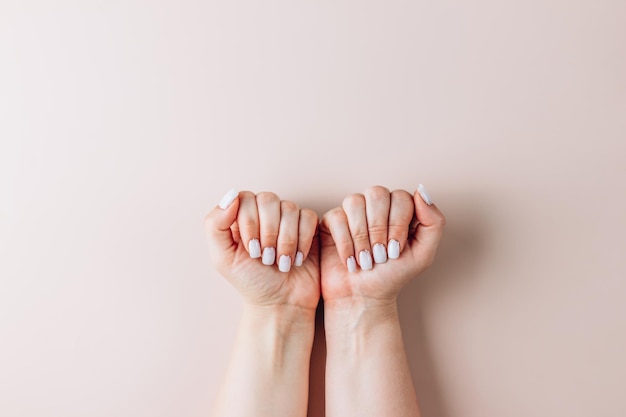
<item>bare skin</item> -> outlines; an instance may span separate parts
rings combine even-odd
[[[244,308],[234,349],[213,413],[214,417],[285,416],[306,416],[308,398],[309,364],[314,334],[315,311],[320,297],[319,246],[315,235],[318,224],[318,215],[310,210],[302,210],[294,203],[280,200],[276,194],[241,192],[227,208],[216,207],[206,216],[205,223],[211,258],[216,268],[244,297]],[[289,272],[279,270],[280,259],[288,256]],[[302,252],[302,265],[296,266],[297,251]],[[255,250],[255,244],[248,243],[255,238],[259,243]],[[265,253],[261,260],[255,256]]]
[[[432,263],[446,221],[436,206],[427,204],[429,197],[397,190],[392,193],[382,187],[370,187],[365,193],[348,196],[341,206],[327,212],[321,221],[319,242],[317,237],[318,217],[312,210],[301,210],[296,204],[281,200],[273,193],[238,192],[207,215],[205,222],[211,258],[216,268],[244,297],[244,309],[234,350],[214,410],[214,417],[257,416],[305,416],[307,411],[309,364],[314,332],[315,310],[321,295],[324,299],[327,348],[326,391],[326,413],[328,417],[352,415],[367,416],[419,416],[419,410],[406,359],[397,312],[397,296],[403,286],[422,272]]]
[[[344,200],[342,206],[331,210],[324,215],[321,226],[321,263],[322,293],[324,301],[327,348],[326,387],[326,416],[331,417],[351,415],[374,416],[416,417],[420,415],[403,344],[397,309],[397,297],[401,289],[431,264],[441,237],[445,219],[436,206],[427,204],[417,192],[413,195],[399,189],[391,193],[383,187],[372,187],[363,194],[351,195]],[[356,269],[350,273],[348,264],[353,256],[356,262]],[[420,220],[415,230],[409,228],[414,217]],[[387,258],[383,253],[377,243],[385,246]],[[369,261],[377,253],[377,260]],[[393,251],[399,246],[399,253]]]

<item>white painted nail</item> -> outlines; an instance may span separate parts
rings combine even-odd
[[[365,250],[364,250],[359,253],[359,263],[362,270],[369,270],[373,268],[372,257],[369,251]]]
[[[421,197],[427,205],[432,205],[432,201],[425,187],[421,184],[419,184],[418,187],[418,193],[419,193]]]
[[[278,266],[278,267],[281,272],[289,272],[291,268],[291,260],[290,256],[286,255],[281,255],[279,259]]]
[[[267,247],[263,250],[262,259],[262,263],[265,265],[273,265],[275,261],[275,255],[276,257],[275,248],[271,247]]]
[[[396,240],[392,239],[389,241],[388,250],[388,257],[391,259],[395,259],[399,258],[400,252],[400,243]]]
[[[350,256],[347,260],[346,262],[348,270],[351,273],[356,272],[356,261],[354,256]]]
[[[231,189],[223,196],[219,203],[219,207],[222,209],[225,209],[229,207],[238,195],[238,191],[234,190],[236,189]]]
[[[255,259],[261,257],[261,250],[260,243],[258,239],[251,239],[249,242],[248,248],[250,256],[250,257]]]
[[[300,266],[303,264],[304,256],[302,252],[301,251],[297,251],[294,262],[294,266]]]
[[[387,260],[387,254],[386,249],[384,245],[379,243],[377,243],[373,246],[373,250],[374,258],[375,263],[385,263]]]

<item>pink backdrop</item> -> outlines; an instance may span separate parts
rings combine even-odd
[[[227,189],[269,190],[322,212],[339,203],[345,195],[375,184],[412,190],[422,181],[449,221],[435,266],[402,293],[401,312],[409,357],[424,417],[625,416],[624,383],[626,376],[626,163],[626,2],[622,1],[329,1],[2,1],[0,8],[0,415],[18,417],[207,416],[232,343],[240,306],[238,296],[209,266],[201,220]]]

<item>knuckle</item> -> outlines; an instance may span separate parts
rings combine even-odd
[[[300,212],[300,217],[306,221],[309,221],[313,223],[317,223],[319,222],[319,218],[318,214],[314,211],[310,209],[302,209]]]
[[[391,204],[395,206],[400,206],[408,210],[409,208],[412,210],[414,206],[413,198],[411,194],[404,190],[394,190],[391,194]]]
[[[215,209],[210,211],[204,216],[203,221],[204,228],[207,230],[212,230],[216,228],[216,224],[218,219],[219,212]]]
[[[353,194],[344,198],[342,205],[346,210],[363,207],[365,206],[365,198],[363,194]]]
[[[387,225],[381,224],[370,224],[368,227],[370,236],[371,235],[375,235],[386,234],[388,229]]]
[[[254,219],[248,217],[244,218],[238,219],[237,223],[240,230],[245,231],[250,231],[252,232],[259,227],[257,222]]]
[[[279,235],[277,231],[264,231],[261,233],[261,237],[262,241],[267,242],[276,242],[278,239],[278,235]]]
[[[403,199],[412,201],[412,196],[408,191],[401,189],[396,189],[391,192],[392,197],[397,198],[401,200]]]
[[[334,224],[342,222],[346,221],[345,220],[345,214],[344,212],[341,208],[337,207],[330,210],[324,214],[323,218],[323,222],[327,224]]]
[[[435,220],[435,224],[438,228],[442,229],[446,224],[446,220],[447,221],[444,215],[442,214],[438,216],[436,222]]]
[[[388,189],[382,186],[373,186],[368,188],[365,192],[365,194],[369,199],[377,201],[378,200],[382,200],[389,199],[389,197],[390,193]]]
[[[281,212],[296,212],[300,209],[297,203],[290,201],[285,200],[281,201]]]
[[[258,204],[268,204],[275,203],[281,200],[279,198],[275,193],[269,192],[261,192],[256,195],[256,199]]]
[[[365,242],[369,242],[369,235],[368,231],[356,231],[352,236],[354,241],[362,242],[367,241]]]
[[[281,236],[278,241],[278,245],[284,247],[290,248],[294,248],[297,247],[298,243],[298,238],[295,236]]]
[[[388,226],[389,230],[399,231],[403,231],[407,232],[408,231],[410,226],[409,222],[404,222],[392,220],[393,221],[390,221]]]
[[[255,194],[253,192],[249,191],[245,190],[247,191],[240,191],[239,194],[240,199],[245,198],[255,198]]]

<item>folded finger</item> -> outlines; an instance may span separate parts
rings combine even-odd
[[[274,265],[276,258],[276,249],[280,224],[280,199],[276,194],[268,192],[263,192],[256,195],[256,201],[258,209],[260,236],[260,243],[262,250],[262,262],[266,265]]]
[[[348,221],[348,225],[353,242],[355,253],[359,255],[357,261],[361,269],[367,270],[372,269],[373,265],[367,220],[365,197],[361,194],[354,194],[345,198],[343,202],[342,207],[346,215]]]
[[[281,272],[289,272],[295,258],[298,243],[299,231],[299,222],[300,210],[297,204],[289,201],[280,201],[280,219],[277,244],[278,267]]]

